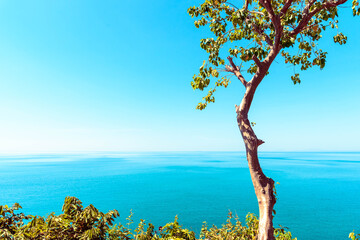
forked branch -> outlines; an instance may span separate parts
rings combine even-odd
[[[252,59],[259,68],[261,67],[262,63],[261,62],[255,54],[254,56],[253,54]]]
[[[275,29],[278,29],[279,27],[280,22],[277,15],[275,14],[270,0],[259,0],[260,4],[265,8],[272,23]]]
[[[296,28],[292,31],[291,31],[289,35],[291,36],[295,36],[303,30],[304,30],[308,23],[315,14],[326,8],[333,7],[335,7],[339,5],[344,4],[347,0],[330,1],[325,3],[311,11],[310,13],[309,10],[311,6],[315,1],[316,0],[311,0],[305,8],[303,12],[303,17],[302,19]]]
[[[264,37],[267,44],[271,47],[273,46],[273,44],[270,38],[265,32],[264,30],[259,28],[259,26],[254,23],[253,22],[252,26],[255,32],[256,32],[260,35]]]
[[[230,64],[230,66],[228,65],[226,65],[226,71],[231,72],[240,80],[245,87],[247,86],[247,82],[243,76],[240,71],[240,68],[235,65],[233,61],[232,57],[228,56],[227,58]]]

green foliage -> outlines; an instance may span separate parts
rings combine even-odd
[[[238,216],[234,216],[230,211],[225,225],[224,223],[220,229],[214,226],[209,229],[206,223],[203,224],[200,235],[200,239],[216,239],[220,240],[224,239],[231,240],[256,240],[258,231],[259,221],[255,215],[249,213],[246,217],[246,226],[243,226],[239,220]],[[283,227],[274,229],[275,239],[280,240],[292,240],[292,239],[296,240],[296,238],[292,238],[291,233],[286,231]]]
[[[208,53],[208,57],[201,67],[199,73],[193,76],[192,87],[202,91],[210,85],[211,79],[216,79],[214,88],[210,89],[209,93],[196,108],[201,110],[205,108],[207,104],[215,101],[213,96],[216,87],[221,86],[227,87],[231,76],[236,75],[234,71],[245,72],[253,76],[260,71],[261,63],[271,64],[268,56],[281,53],[285,63],[294,66],[299,66],[301,71],[317,66],[321,69],[325,68],[327,52],[319,48],[318,43],[323,36],[323,32],[329,29],[336,31],[333,41],[341,45],[346,43],[347,37],[342,33],[338,31],[338,5],[344,4],[346,0],[317,1],[313,0],[275,0],[270,2],[262,0],[244,0],[243,6],[236,6],[226,0],[205,0],[198,6],[189,7],[188,12],[190,16],[198,19],[194,21],[195,27],[208,26],[212,36],[200,40],[200,47]],[[239,69],[224,67],[226,55],[236,59],[241,62]],[[353,15],[360,15],[359,0],[352,0]],[[300,83],[300,74],[295,72],[291,78],[294,84]],[[222,48],[228,49],[228,54],[220,52]],[[221,75],[220,72],[227,72],[227,75]],[[228,84],[218,84],[224,81]]]
[[[354,0],[352,1],[352,5],[353,15],[356,16],[356,15],[359,16],[360,14],[360,9],[359,2],[358,0]]]
[[[16,234],[19,228],[24,225],[24,220],[28,220],[34,217],[32,216],[27,216],[22,213],[16,213],[14,212],[22,208],[21,207],[18,203],[16,203],[11,207],[6,206],[8,205],[0,206],[0,239],[12,239],[14,235],[15,234]]]
[[[353,232],[352,231],[349,235],[349,238],[352,240],[360,240],[360,234],[356,234]]]
[[[66,197],[62,210],[63,214],[57,216],[52,212],[45,220],[43,217],[33,216],[25,216],[23,213],[14,215],[13,210],[17,210],[22,207],[16,203],[14,208],[10,209],[5,206],[0,207],[5,210],[9,214],[2,215],[1,222],[12,222],[12,224],[5,224],[0,230],[0,236],[4,239],[69,239],[106,239],[111,226],[113,225],[114,218],[120,215],[116,210],[110,211],[105,214],[97,210],[93,205],[83,208],[81,201],[74,197]],[[29,220],[25,225],[24,219]]]
[[[92,205],[84,208],[81,201],[74,197],[66,197],[64,204],[62,209],[63,213],[57,216],[52,212],[46,219],[38,216],[25,215],[24,213],[15,213],[21,209],[20,205],[16,203],[13,207],[4,206],[0,206],[0,239],[9,240],[40,240],[38,239],[65,240],[75,239],[82,240],[169,240],[197,240],[193,231],[184,228],[179,224],[177,216],[173,222],[168,223],[156,231],[154,225],[150,223],[146,225],[145,221],[141,220],[134,230],[131,228],[133,224],[132,215],[131,211],[125,225],[120,224],[114,224],[114,219],[120,215],[115,209],[106,213],[102,213]],[[249,213],[246,217],[246,225],[242,225],[238,217],[229,212],[227,221],[219,228],[214,225],[209,228],[205,221],[203,225],[198,240],[204,240],[208,239],[215,240],[255,240],[257,236],[259,221],[255,215]],[[296,240],[287,229],[281,226],[274,229],[275,240]],[[360,240],[360,235],[353,232],[348,237],[353,240]]]
[[[131,211],[125,225],[119,224],[114,224],[114,219],[120,215],[116,210],[110,211],[104,214],[97,209],[92,205],[84,208],[81,201],[74,197],[66,197],[62,210],[63,213],[57,216],[52,212],[46,219],[38,216],[25,215],[22,213],[14,213],[22,207],[17,203],[12,207],[4,206],[0,206],[0,239],[9,240],[36,240],[40,239],[63,240],[77,239],[80,240],[115,240],[119,239],[128,240],[197,240],[193,231],[184,228],[179,224],[177,216],[173,222],[168,223],[156,231],[154,226],[150,222],[146,228],[146,222],[142,219],[135,229],[131,228],[133,224],[132,215]],[[226,239],[230,240],[251,239],[256,239],[258,224],[258,220],[256,216],[252,214],[248,214],[246,218],[246,226],[242,226],[238,218],[229,213],[229,216],[225,224],[220,228],[212,226],[209,230],[205,222],[201,231],[199,239]],[[274,230],[276,239],[281,240],[292,240],[291,234],[281,227]]]
[[[195,233],[191,231],[186,229],[182,229],[177,220],[178,220],[177,216],[176,215],[174,222],[170,223],[168,223],[163,227],[161,229],[161,234],[160,234],[162,239],[166,239],[170,238],[175,240],[179,239],[190,240],[195,240]]]

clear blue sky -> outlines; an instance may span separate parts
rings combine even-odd
[[[195,29],[192,19],[186,13],[187,8],[199,1],[179,0],[175,1],[163,0],[148,1],[142,0],[101,1],[79,0],[75,1],[69,0],[54,1],[42,0],[27,1],[0,0],[0,153],[17,152],[127,151],[245,150],[236,123],[234,105],[239,104],[243,93],[243,88],[234,78],[228,89],[221,89],[216,95],[216,102],[203,111],[194,110],[203,93],[191,90],[190,81],[206,56],[199,46],[199,40],[207,31]],[[348,45],[342,46],[333,44],[331,34],[322,43],[322,48],[329,52],[327,66],[323,71],[314,69],[302,74],[302,84],[294,86],[290,79],[292,68],[285,68],[280,57],[271,69],[271,73],[258,88],[249,118],[257,123],[255,130],[258,136],[266,142],[260,149],[266,151],[360,151],[360,93],[359,65],[360,61],[360,18],[353,18],[349,9],[344,8],[340,28],[348,37]]]

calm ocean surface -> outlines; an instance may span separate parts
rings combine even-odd
[[[85,206],[91,203],[102,211],[117,209],[120,213],[120,221],[124,222],[131,208],[136,222],[141,218],[160,227],[178,215],[180,224],[193,230],[198,234],[203,221],[213,224],[220,225],[225,222],[228,211],[236,212],[243,220],[248,212],[258,213],[257,203],[244,154],[239,152],[192,152],[184,153],[167,152],[163,153],[106,153],[67,155],[34,155],[0,156],[0,205],[18,202],[22,205],[24,213],[44,216],[54,211],[59,215],[65,196],[77,196]],[[351,231],[360,232],[360,153],[260,153],[261,163],[266,174],[280,184],[277,188],[279,200],[275,206],[277,213],[274,220],[276,225],[286,226],[299,239],[346,239]]]

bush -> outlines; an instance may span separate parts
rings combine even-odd
[[[114,224],[114,219],[119,216],[118,211],[114,210],[104,213],[101,212],[92,205],[90,205],[84,208],[81,201],[74,197],[66,197],[62,210],[63,213],[57,216],[53,212],[46,218],[36,216],[26,215],[22,213],[14,213],[22,207],[17,203],[12,207],[4,206],[0,206],[0,239],[13,240],[17,239],[36,240],[40,239],[63,240],[77,239],[80,240],[113,240],[117,239],[130,240],[188,240],[196,240],[195,233],[187,229],[182,228],[176,216],[174,222],[168,223],[156,231],[154,225],[150,223],[146,226],[145,220],[141,220],[137,227],[132,230],[132,213],[128,216],[126,225],[118,224]],[[252,214],[246,215],[246,226],[242,225],[237,216],[234,216],[230,211],[226,224],[223,224],[221,228],[214,226],[210,228],[204,223],[200,233],[199,239],[203,240],[208,239],[245,240],[256,239],[256,236],[259,222],[256,216]],[[289,240],[293,239],[291,233],[281,227],[275,229],[275,235],[277,240]],[[353,240],[358,238],[352,238]]]
[[[218,229],[215,225],[208,230],[207,225],[205,222],[200,234],[200,239],[212,239],[241,240],[257,240],[257,233],[259,222],[257,218],[254,214],[250,213],[246,216],[246,226],[242,226],[242,224],[239,220],[238,216],[233,216],[231,212],[230,212],[227,219],[226,224],[222,225],[222,227]],[[280,240],[293,240],[291,233],[286,231],[281,225],[280,228],[275,228],[274,231],[275,239]],[[293,239],[296,240],[296,238]]]
[[[120,215],[116,210],[110,211],[105,214],[97,210],[93,205],[83,208],[81,201],[74,197],[66,197],[62,210],[63,214],[56,216],[53,212],[45,219],[42,217],[20,214],[15,214],[14,211],[21,208],[20,204],[15,204],[11,209],[5,205],[0,207],[0,213],[1,217],[0,222],[0,238],[3,239],[55,239],[63,240],[72,239],[107,239],[108,232],[113,224],[113,219]],[[25,225],[24,220],[29,220]]]

